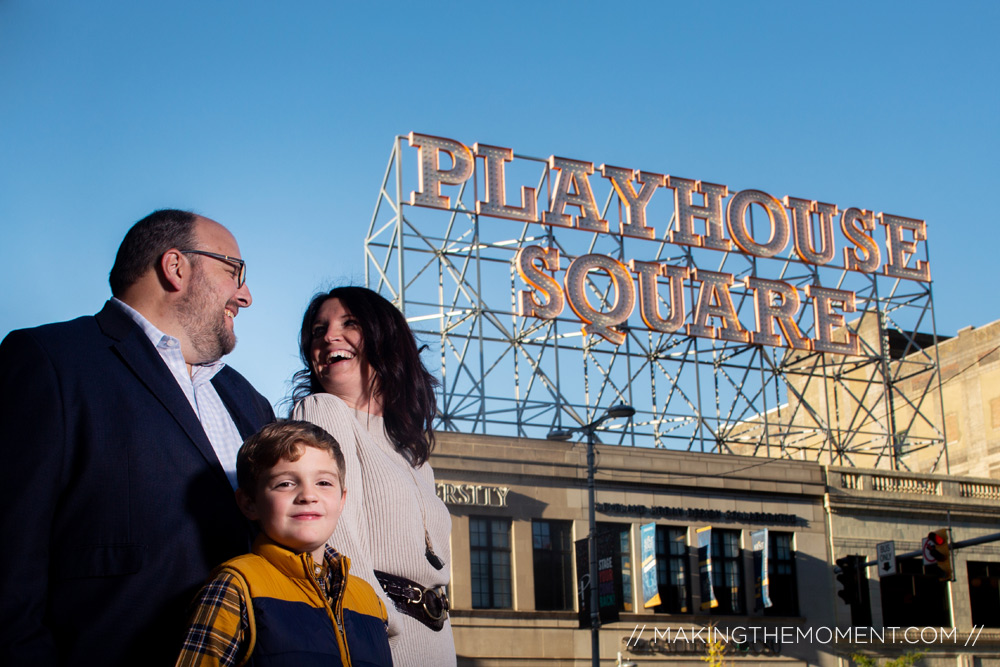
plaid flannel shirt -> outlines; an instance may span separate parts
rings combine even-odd
[[[202,588],[195,601],[195,605],[176,665],[180,667],[198,666],[202,667],[215,666],[231,667],[240,664],[245,657],[246,643],[244,639],[249,633],[249,620],[247,595],[235,575],[223,572]]]

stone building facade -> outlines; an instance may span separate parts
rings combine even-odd
[[[1000,479],[1000,320],[978,328],[968,327],[960,330],[955,337],[942,342],[937,347],[940,362],[944,413],[944,423],[948,444],[949,469],[952,475]]]
[[[710,626],[731,644],[729,659],[739,665],[847,665],[846,656],[858,649],[889,657],[915,648],[926,652],[925,665],[1000,665],[1000,619],[994,629],[980,627],[995,620],[988,605],[982,610],[983,592],[1000,582],[1000,545],[986,544],[955,553],[956,581],[944,585],[947,619],[938,628],[939,641],[911,643],[851,632],[851,610],[839,599],[833,569],[836,558],[856,553],[874,561],[876,543],[896,539],[897,555],[919,548],[921,537],[951,520],[956,541],[993,532],[1000,523],[1000,484],[989,480],[955,480],[946,476],[859,470],[798,461],[596,445],[596,501],[598,530],[613,534],[620,562],[619,620],[604,625],[599,632],[601,665],[701,665]],[[452,512],[452,618],[460,666],[532,665],[581,666],[590,665],[590,631],[579,626],[579,579],[573,543],[588,536],[586,444],[440,432],[433,460],[439,493]],[[641,526],[656,524],[661,606],[648,609],[643,606]],[[892,610],[929,602],[901,596],[896,587],[883,597],[874,567],[870,567],[871,627],[880,629],[901,616]],[[771,550],[770,598],[779,608],[759,608],[752,536],[767,528]],[[711,609],[703,582],[708,579],[699,557],[699,535],[709,526],[718,539],[713,555],[712,589],[720,605]],[[976,627],[980,634],[971,646],[961,645]],[[971,594],[970,562],[978,582]]]

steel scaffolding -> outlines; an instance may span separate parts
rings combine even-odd
[[[424,359],[441,380],[438,429],[472,433],[542,437],[555,426],[587,424],[612,403],[625,402],[638,410],[630,425],[610,424],[600,433],[606,443],[811,460],[835,465],[943,472],[947,463],[931,284],[848,270],[831,262],[822,266],[805,263],[789,247],[778,257],[764,259],[733,251],[720,251],[668,243],[664,232],[673,222],[673,199],[665,195],[650,204],[647,215],[657,240],[644,240],[477,215],[475,204],[484,190],[482,168],[450,193],[453,204],[448,211],[409,205],[409,193],[418,189],[416,154],[403,137],[395,138],[365,242],[366,285],[383,293],[401,308],[420,340],[430,347]],[[626,262],[632,258],[736,275],[731,291],[740,322],[754,322],[752,292],[740,282],[745,277],[777,279],[801,289],[809,284],[855,291],[858,311],[846,326],[860,337],[861,355],[849,356],[741,343],[650,331],[635,312],[624,327],[625,341],[618,347],[596,336],[585,336],[568,305],[554,321],[517,316],[517,293],[528,288],[511,263],[519,249],[530,244],[559,249],[564,268],[574,257],[595,252]],[[535,187],[539,211],[546,209],[552,186],[547,159],[517,155],[508,168],[508,181]],[[595,308],[610,310],[615,298],[610,280],[593,271],[587,277],[588,297]],[[615,229],[623,208],[614,189],[594,177],[595,194],[603,203],[602,216]],[[796,316],[803,335],[813,337],[806,300]],[[690,284],[686,289],[687,322],[698,296]],[[659,293],[660,308],[668,313],[670,306]]]

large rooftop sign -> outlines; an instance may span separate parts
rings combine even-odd
[[[577,158],[535,157],[491,144],[414,133],[395,137],[366,240],[366,282],[399,305],[428,350],[424,358],[441,380],[438,429],[543,438],[552,427],[588,423],[613,403],[626,402],[638,410],[630,425],[607,421],[600,437],[630,444],[795,457],[843,465],[894,466],[912,451],[933,457],[943,450],[943,433],[929,411],[937,404],[937,362],[923,335],[934,332],[926,224],[899,211],[878,214],[875,202],[842,201],[832,205],[811,199],[823,190],[790,194],[766,179],[738,189],[668,163],[621,168]]]
[[[456,140],[410,132],[407,143],[418,151],[418,188],[409,194],[410,205],[452,210],[449,188],[465,185],[479,169],[484,188],[474,207],[478,215],[588,232],[725,252],[737,252],[760,259],[782,258],[790,246],[800,262],[817,266],[840,266],[851,271],[929,283],[931,274],[925,256],[926,226],[923,220],[789,196],[781,199],[757,189],[730,191],[728,186],[669,175],[552,156],[547,159],[545,180],[552,183],[548,196],[539,203],[535,186],[521,185],[518,203],[508,202],[507,165],[515,160],[513,149],[477,143],[468,146]],[[551,320],[563,314],[566,303],[584,324],[583,332],[598,335],[618,346],[626,339],[619,327],[629,321],[638,302],[642,322],[652,331],[841,354],[860,354],[858,335],[844,329],[845,315],[857,312],[855,291],[808,283],[801,291],[787,281],[747,275],[739,279],[753,303],[754,322],[740,321],[731,291],[738,278],[733,273],[694,268],[678,263],[629,258],[625,261],[597,253],[583,254],[565,264],[558,247],[532,244],[521,247],[513,262],[527,289],[520,291],[517,301],[520,315]],[[593,179],[603,179],[620,201],[620,219],[613,225],[601,215],[592,185]],[[611,284],[610,309],[593,305],[587,296],[586,284],[591,272],[605,273]],[[646,213],[654,196],[673,198],[673,217],[657,220]],[[812,305],[813,337],[806,337],[799,327],[804,296]],[[697,295],[689,313],[684,295],[689,291]],[[838,223],[843,242],[839,248],[834,223]],[[761,224],[753,226],[752,208]]]

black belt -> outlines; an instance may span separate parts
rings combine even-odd
[[[414,618],[421,622],[434,631],[439,631],[443,628],[450,606],[445,587],[425,588],[414,582],[405,578],[379,571],[373,571],[381,586],[398,611]]]

